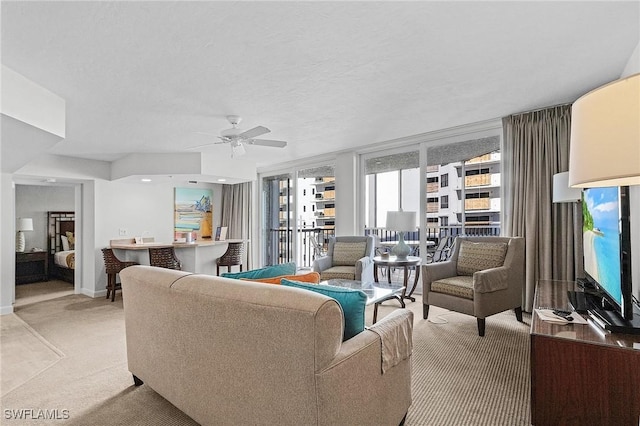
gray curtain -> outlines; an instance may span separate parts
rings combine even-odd
[[[227,226],[227,238],[232,239],[245,239],[245,252],[247,257],[244,263],[246,266],[247,270],[252,269],[251,258],[251,247],[252,237],[251,232],[252,228],[251,224],[252,218],[251,198],[252,186],[251,182],[232,185],[222,185],[221,216],[221,226]]]
[[[536,281],[541,279],[574,280],[581,272],[582,261],[581,238],[581,223],[577,220],[582,207],[577,203],[552,203],[553,175],[568,170],[571,111],[571,105],[563,105],[541,110],[503,117],[503,201],[503,235],[524,237],[526,246],[525,287],[523,297],[523,310],[532,312]]]

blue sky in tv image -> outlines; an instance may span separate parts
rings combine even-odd
[[[591,277],[595,279],[604,290],[619,303],[621,303],[621,291],[620,282],[621,278],[620,257],[620,226],[619,187],[605,187],[603,188],[592,188],[584,190],[584,200],[587,209],[593,219],[593,229],[584,229],[585,270]]]

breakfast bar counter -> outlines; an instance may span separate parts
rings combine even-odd
[[[116,251],[116,255],[123,261],[134,261],[144,265],[150,265],[148,250],[150,248],[162,248],[173,247],[177,258],[182,262],[182,270],[190,272],[212,275],[216,275],[216,260],[223,255],[226,251],[230,242],[242,242],[245,240],[237,239],[229,239],[224,241],[206,240],[197,240],[191,243],[181,242],[166,243],[156,242],[151,239],[145,238],[142,243],[136,244],[134,239],[122,239],[110,241],[110,247]]]

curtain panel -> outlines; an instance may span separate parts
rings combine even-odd
[[[571,115],[571,105],[562,105],[540,110],[503,117],[503,200],[503,235],[524,237],[526,246],[525,285],[523,296],[523,310],[532,312],[536,281],[540,279],[573,280],[582,272],[581,217],[578,203],[552,203],[553,174],[568,171]]]
[[[230,185],[222,185],[221,214],[221,226],[227,226],[227,238],[232,239],[241,239],[245,240],[245,252],[247,256],[245,263],[247,270],[252,269],[251,258],[251,244],[252,240],[251,229],[252,212],[251,205],[251,199],[252,185],[250,181],[245,183]]]

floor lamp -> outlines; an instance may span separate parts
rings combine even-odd
[[[23,233],[25,231],[33,231],[33,222],[32,218],[20,218],[18,222],[17,232],[16,239],[16,251],[21,253],[25,251],[25,237]]]

